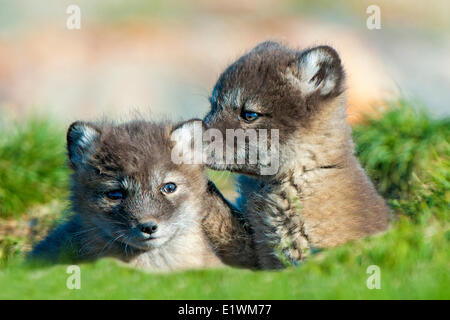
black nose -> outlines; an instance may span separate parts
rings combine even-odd
[[[156,232],[158,227],[156,223],[152,222],[146,222],[148,223],[143,223],[138,226],[139,228],[142,232],[147,234],[150,235]]]

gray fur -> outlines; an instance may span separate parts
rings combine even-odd
[[[172,134],[185,124],[176,127],[169,123],[154,123],[142,121],[133,121],[124,124],[92,123],[76,122],[69,128],[67,136],[69,160],[73,169],[71,180],[71,192],[72,218],[58,227],[33,249],[29,256],[30,260],[60,261],[66,257],[73,261],[91,260],[106,256],[115,257],[127,263],[149,270],[173,270],[220,266],[224,264],[251,268],[255,268],[255,258],[250,230],[238,212],[219,192],[212,183],[206,179],[203,165],[174,164],[171,160],[171,151],[174,143],[171,139]],[[155,239],[143,241],[137,225],[150,221],[158,224]],[[176,183],[178,189],[172,194],[164,194],[160,187],[169,182]],[[126,194],[123,199],[110,199],[106,194],[111,190],[121,190]]]
[[[278,257],[285,257],[294,262],[303,260],[311,249],[331,247],[386,230],[389,223],[389,210],[382,198],[377,193],[355,156],[350,127],[347,123],[344,88],[345,76],[339,56],[335,50],[327,46],[321,46],[304,50],[295,50],[275,42],[264,42],[231,64],[218,79],[211,97],[211,111],[204,117],[208,127],[218,129],[225,135],[226,129],[278,129],[280,140],[280,167],[276,174],[269,176],[260,176],[261,166],[248,164],[241,165],[229,164],[225,166],[210,163],[211,168],[234,171],[252,176],[239,178],[241,196],[238,203],[255,231],[255,239],[260,268],[279,268],[283,266]],[[244,111],[256,112],[261,116],[253,121],[243,121]]]

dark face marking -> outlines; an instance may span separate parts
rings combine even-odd
[[[140,121],[136,121],[120,125],[96,124],[77,122],[70,127],[67,135],[69,159],[74,170],[71,180],[71,197],[73,209],[91,226],[97,228],[104,236],[143,250],[159,246],[172,238],[178,233],[190,228],[190,224],[195,222],[197,212],[191,208],[198,207],[198,197],[206,191],[206,181],[202,167],[190,165],[174,164],[171,160],[172,143],[170,139],[172,127],[168,124],[159,124]],[[156,224],[155,232],[150,235],[142,227],[149,223]]]
[[[343,92],[343,83],[344,75],[338,54],[330,47],[322,46],[302,51],[293,50],[275,42],[263,42],[229,66],[220,76],[214,88],[210,99],[211,109],[204,119],[207,127],[219,129],[224,136],[227,129],[267,129],[270,137],[270,130],[277,129],[279,134],[280,147],[295,132],[300,128],[308,129],[308,123],[321,107],[321,103],[337,97]],[[233,165],[225,169],[250,174],[259,175],[257,167]],[[219,169],[224,168],[209,164],[214,168]]]

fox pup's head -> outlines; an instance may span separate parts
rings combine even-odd
[[[335,50],[327,46],[321,46],[301,51],[292,50],[276,42],[264,42],[240,58],[228,67],[219,78],[210,97],[211,109],[204,119],[207,127],[219,129],[226,136],[226,129],[267,129],[269,147],[270,143],[271,128],[278,130],[281,154],[283,152],[283,144],[295,133],[300,129],[306,132],[311,121],[327,103],[339,97],[344,90],[344,74],[340,59]],[[230,165],[226,169],[251,174],[259,174],[259,166],[244,165],[246,166]],[[214,168],[224,168],[217,166],[209,164]],[[264,153],[263,149],[258,151]]]
[[[192,231],[193,226],[198,225],[201,202],[200,195],[205,193],[206,181],[203,170],[200,165],[191,165],[175,164],[171,159],[171,152],[174,143],[172,138],[184,130],[183,126],[173,129],[172,125],[149,123],[141,120],[120,125],[100,124],[81,122],[76,122],[71,125],[67,134],[68,155],[73,172],[71,183],[71,198],[74,211],[80,214],[83,220],[89,227],[97,228],[99,235],[118,244],[125,244],[134,249],[147,250],[158,247],[184,233]]]

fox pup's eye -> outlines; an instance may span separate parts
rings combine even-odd
[[[252,122],[259,118],[260,115],[257,113],[256,112],[244,111],[241,116],[242,119],[247,122]]]
[[[110,199],[115,200],[119,200],[124,198],[124,192],[121,190],[113,190],[109,192],[105,195]]]
[[[161,187],[161,192],[167,194],[172,193],[176,191],[177,187],[175,183],[174,183],[171,182],[166,184]]]

